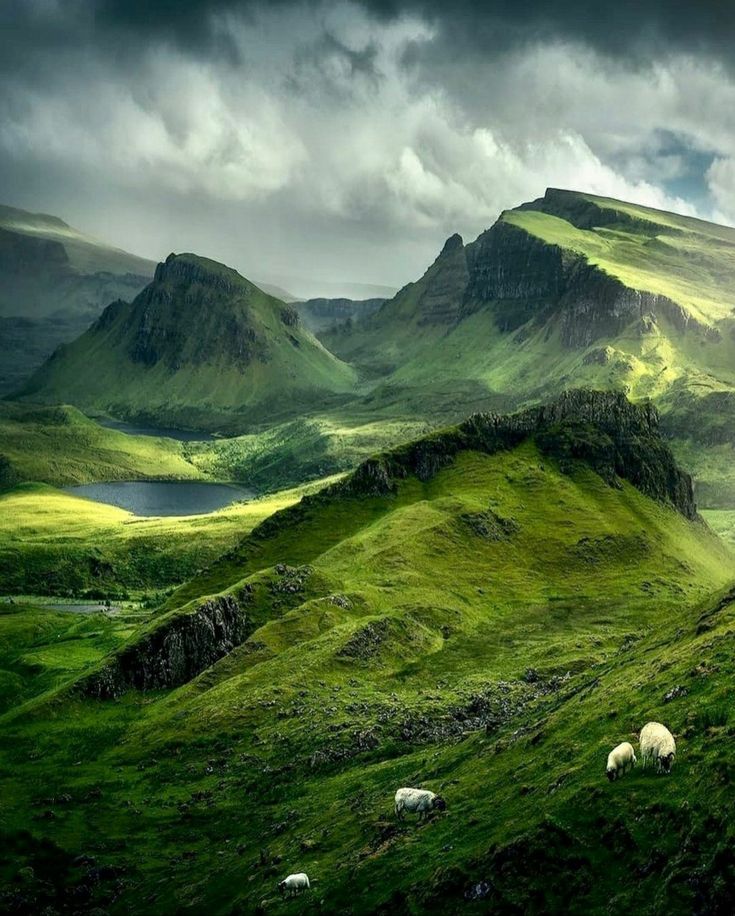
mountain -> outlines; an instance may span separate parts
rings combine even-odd
[[[153,281],[130,303],[114,301],[86,333],[71,344],[61,346],[23,388],[20,397],[46,403],[70,403],[83,409],[107,412],[121,418],[133,418],[156,425],[216,429],[301,410],[316,402],[321,404],[352,390],[354,371],[326,351],[302,325],[294,308],[269,296],[232,269],[192,254],[171,255],[157,267]]]
[[[346,326],[350,328],[354,322],[360,322],[375,313],[386,300],[382,298],[377,298],[357,300],[344,298],[331,299],[327,298],[316,298],[293,303],[306,326],[317,336],[323,332]]]
[[[154,262],[132,255],[84,235],[57,217],[33,213],[0,205],[0,393],[15,389],[58,345],[79,336],[112,299],[133,297],[151,280],[155,266]]]
[[[695,463],[703,464],[702,450],[723,445],[722,460],[709,485],[725,499],[735,500],[735,481],[725,480],[726,452],[735,438],[735,229],[578,192],[549,189],[544,197],[503,213],[493,226],[468,245],[454,235],[422,278],[404,288],[361,325],[321,335],[326,346],[372,381],[374,389],[365,401],[378,415],[409,415],[451,420],[472,409],[506,409],[539,401],[574,385],[621,389],[635,399],[651,398],[660,406],[667,433],[693,443]]]
[[[690,478],[678,468],[659,433],[655,408],[631,405],[621,394],[574,391],[550,404],[510,416],[482,415],[372,458],[340,482],[267,519],[232,551],[172,595],[165,607],[144,622],[128,613],[74,629],[48,612],[11,608],[1,618],[0,665],[7,696],[0,748],[0,771],[7,780],[0,865],[9,910],[71,909],[74,901],[113,913],[150,911],[383,913],[462,912],[603,914],[615,907],[674,915],[730,912],[734,871],[730,809],[733,592],[731,555],[695,514]],[[651,719],[666,722],[677,735],[678,759],[669,778],[639,769],[616,783],[604,779],[607,752]],[[445,796],[448,808],[423,825],[395,820],[392,795],[400,785],[421,785]],[[312,895],[295,903],[279,902],[275,885],[285,874],[304,870],[312,880]]]

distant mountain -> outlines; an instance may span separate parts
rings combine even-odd
[[[0,205],[0,395],[18,386],[58,345],[79,335],[113,299],[134,297],[152,279],[155,262],[132,255],[84,235],[55,216],[33,213]]]
[[[108,412],[122,418],[134,418],[158,425],[219,429],[280,415],[290,415],[316,402],[322,404],[353,389],[354,371],[333,356],[302,326],[297,311],[269,295],[228,267],[192,254],[171,255],[157,267],[153,281],[130,303],[114,301],[86,333],[71,344],[60,347],[23,388],[20,396],[43,402],[67,402],[84,409]]]
[[[93,318],[113,298],[132,298],[153,277],[155,262],[135,256],[86,236],[71,227],[58,217],[32,213],[0,205],[0,315],[35,319],[44,318],[63,312]]]
[[[317,336],[322,332],[339,328],[350,327],[356,322],[362,321],[375,313],[386,300],[382,298],[377,298],[357,300],[345,298],[316,298],[303,301],[298,301],[293,303],[306,326]]]

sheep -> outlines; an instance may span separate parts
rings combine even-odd
[[[442,811],[446,809],[446,803],[444,799],[430,791],[416,788],[399,788],[395,795],[395,815],[402,820],[404,812],[419,813],[419,820],[425,820],[433,809]]]
[[[310,882],[308,876],[304,873],[297,873],[289,875],[284,879],[278,883],[278,890],[282,897],[288,893],[288,897],[296,896],[306,889],[310,889]]]
[[[656,761],[656,769],[658,773],[670,774],[676,753],[676,746],[674,738],[670,731],[662,723],[648,722],[641,731],[639,740],[644,769],[650,761]]]
[[[608,780],[612,781],[619,778],[635,765],[637,761],[632,745],[628,742],[623,742],[615,747],[608,755],[607,762],[606,773]]]

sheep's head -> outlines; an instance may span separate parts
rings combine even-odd
[[[670,752],[669,754],[661,756],[659,759],[663,770],[668,773],[670,772],[675,758],[675,752]]]
[[[283,880],[278,883],[277,887],[280,894],[283,895],[285,894],[286,886],[286,882],[287,881]]]
[[[436,796],[433,800],[432,804],[434,809],[441,811],[445,811],[447,806],[445,800],[440,796]]]
[[[606,775],[609,781],[611,782],[615,780],[616,776],[616,770],[611,767],[606,770]]]

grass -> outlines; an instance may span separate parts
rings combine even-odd
[[[715,604],[707,597],[731,577],[732,556],[701,522],[691,522],[624,483],[615,489],[582,465],[569,475],[528,443],[512,451],[487,456],[467,451],[425,483],[408,476],[392,497],[324,497],[268,526],[172,599],[170,607],[223,588],[245,596],[260,625],[247,642],[192,682],[178,689],[99,703],[69,693],[30,701],[5,715],[0,732],[0,770],[5,787],[0,815],[5,841],[2,869],[9,887],[45,902],[47,880],[68,900],[89,884],[90,902],[114,912],[353,912],[484,912],[489,901],[464,902],[465,892],[487,880],[496,911],[603,913],[612,899],[645,913],[691,913],[698,886],[684,879],[714,869],[700,890],[712,905],[728,865],[713,865],[729,844],[727,725],[717,725],[735,673],[730,647],[735,618],[730,598]],[[667,722],[677,735],[681,754],[668,780],[639,771],[613,785],[603,778],[607,751],[652,718]],[[449,811],[423,827],[396,825],[390,811],[395,787],[414,784],[443,792]],[[311,897],[283,903],[274,892],[280,876],[304,869],[314,881]],[[73,857],[82,853],[113,869],[93,886]],[[506,521],[485,533],[472,520],[488,515]],[[678,683],[689,692],[668,704],[663,696]],[[27,887],[19,876],[29,865],[38,879]]]
[[[123,480],[148,478],[196,479],[204,476],[186,459],[182,444],[170,439],[142,436],[129,436],[121,432],[103,427],[86,417],[75,408],[69,406],[53,407],[26,406],[11,402],[0,402],[0,453],[10,465],[5,467],[5,479],[0,479],[0,486],[25,481],[43,482],[56,485],[67,485],[104,480]]]
[[[293,503],[309,490],[308,486],[287,490],[247,502],[237,503],[208,515],[158,518],[141,518],[116,507],[81,498],[41,484],[24,484],[0,495],[0,591],[5,594],[99,595],[150,594],[179,584],[235,545],[254,527],[272,513]]]

